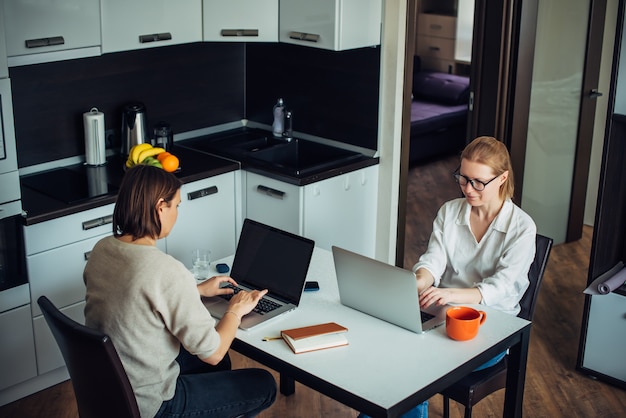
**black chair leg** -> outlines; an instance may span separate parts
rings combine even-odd
[[[465,418],[471,418],[472,416],[472,407],[471,405],[467,405],[465,409]]]
[[[443,418],[449,418],[449,412],[450,414],[449,405],[449,397],[448,397],[444,395],[443,398]]]

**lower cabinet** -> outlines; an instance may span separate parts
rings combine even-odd
[[[250,172],[245,172],[245,216],[281,229],[313,239],[317,246],[329,250],[333,244],[373,258],[375,247],[375,234],[378,179],[378,166],[371,166],[304,186],[293,185]]]
[[[214,260],[234,254],[236,238],[235,213],[235,172],[230,172],[213,177],[185,184],[181,188],[181,201],[177,220],[172,230],[166,240],[167,253],[174,257],[190,268],[191,264],[191,253],[194,248],[205,248],[211,250],[211,259]]]
[[[244,177],[245,187],[245,207],[244,216],[257,221],[296,234],[303,234],[301,218],[302,214],[301,212],[303,188],[298,186],[277,180],[251,172],[246,172]]]
[[[30,305],[28,304],[23,306],[0,313],[0,329],[2,333],[2,342],[0,346],[0,390],[1,390],[20,383],[32,378],[37,375],[35,352],[33,341],[33,325]]]
[[[66,365],[59,348],[43,316],[39,315],[32,319],[35,341],[35,347],[37,359],[37,369],[39,376]],[[84,324],[85,322],[84,311],[85,301],[80,302],[60,309],[62,313],[79,323]]]

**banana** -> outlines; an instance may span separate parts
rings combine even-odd
[[[139,156],[142,151],[152,148],[152,145],[148,143],[141,143],[143,144],[138,144],[132,147],[130,151],[129,152],[129,157],[131,160],[133,164],[137,164],[142,161],[140,159],[139,161]]]
[[[141,164],[150,165],[155,167],[162,168],[162,166],[160,162],[155,158],[153,156],[149,156],[144,159]]]
[[[160,147],[150,147],[140,152],[136,163],[140,163],[144,161],[147,157],[151,157],[160,153],[165,152],[165,149]]]

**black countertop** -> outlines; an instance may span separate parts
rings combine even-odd
[[[30,225],[87,210],[115,202],[118,189],[124,173],[124,160],[118,155],[107,158],[107,164],[94,170],[105,170],[102,174],[106,179],[104,187],[98,190],[98,195],[72,201],[57,198],[55,190],[47,191],[42,187],[35,188],[26,185],[41,179],[61,179],[69,173],[83,174],[89,169],[83,163],[28,175],[21,177],[22,207],[25,213],[24,224]],[[174,174],[185,183],[191,182],[237,170],[241,167],[238,162],[181,147],[176,147],[171,151],[180,159],[180,170]]]
[[[107,158],[105,166],[93,168],[78,164],[21,176],[22,206],[25,213],[23,220],[24,225],[31,225],[102,206],[115,202],[118,189],[124,173],[124,160],[118,155]],[[176,142],[172,151],[180,160],[180,170],[174,174],[185,183],[191,182],[237,170],[241,168],[253,172],[288,183],[302,186],[377,164],[380,159],[360,155],[345,161],[320,165],[318,170],[293,174],[269,163],[248,158],[242,155],[231,155],[218,149],[202,146],[206,143],[221,137],[251,131],[245,127],[233,130]],[[86,189],[76,194],[76,189]]]

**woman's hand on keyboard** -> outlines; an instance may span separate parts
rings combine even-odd
[[[215,276],[197,285],[198,289],[201,296],[205,297],[209,297],[221,295],[233,294],[234,290],[229,287],[225,287],[224,283],[228,283],[234,286],[238,286],[235,280],[228,276]]]
[[[259,301],[268,291],[266,290],[259,291],[255,290],[249,292],[241,289],[238,293],[233,296],[230,302],[228,310],[233,311],[237,314],[240,318],[252,311],[256,306]]]

